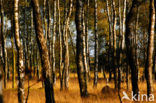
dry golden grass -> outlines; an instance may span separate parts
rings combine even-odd
[[[60,88],[59,79],[58,79],[54,88],[55,96],[56,103],[120,103],[119,98],[117,94],[117,91],[116,93],[112,92],[108,93],[103,93],[101,92],[102,88],[106,86],[106,82],[103,78],[102,80],[102,74],[99,75],[99,79],[100,78],[98,82],[97,88],[93,88],[93,81],[91,80],[88,84],[88,88],[89,94],[90,94],[88,98],[82,98],[80,97],[79,86],[76,74],[72,74],[70,75],[69,86],[69,90],[67,91],[60,91]],[[45,99],[44,88],[42,88],[42,83],[35,80],[31,80],[30,83],[30,91],[28,99],[28,103],[45,103]],[[7,84],[7,89],[5,89],[3,90],[4,100],[5,103],[18,103],[17,96],[17,85],[15,89],[12,89],[12,83],[10,80]],[[139,85],[140,93],[146,93],[146,84],[145,82],[143,83],[139,83]],[[122,91],[125,91],[128,93],[131,89],[129,91],[126,91],[126,85],[125,83],[122,83],[122,88],[120,94],[122,97]],[[27,96],[27,92],[28,82],[26,79],[25,84],[25,92]],[[109,86],[113,91],[114,85],[114,83],[110,81]],[[123,100],[123,103],[131,103],[133,102]],[[156,86],[154,83],[154,90],[156,90]],[[143,103],[145,102],[141,102],[139,103]],[[94,76],[92,75],[91,75],[92,77]],[[129,87],[131,88],[131,86]],[[147,103],[146,101],[145,103]],[[155,94],[156,96],[156,93]]]

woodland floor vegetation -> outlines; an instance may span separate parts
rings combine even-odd
[[[114,103],[115,100],[115,103],[120,103],[120,102],[117,91],[114,89],[114,85],[113,81],[109,83],[108,84],[108,88],[105,87],[107,86],[106,81],[103,77],[102,73],[99,73],[99,78],[98,82],[97,89],[93,89],[93,72],[91,76],[92,79],[88,84],[89,97],[85,98],[81,98],[79,90],[79,86],[76,73],[71,73],[70,75],[69,86],[70,86],[69,90],[66,90],[60,91],[59,84],[60,86],[59,82],[56,82],[56,84],[54,87],[55,99],[56,103],[95,103]],[[44,87],[43,89],[42,84],[42,82],[41,81],[37,81],[37,79],[31,79],[30,82],[29,87],[30,85],[30,91],[28,99],[28,103],[44,103],[45,99]],[[18,102],[17,95],[17,87],[16,85],[14,89],[12,89],[12,80],[8,81],[7,89],[4,89],[3,96],[4,94],[4,102],[7,103],[16,103]],[[146,94],[147,90],[146,89],[146,83],[145,81],[143,82],[139,82],[140,93],[142,93]],[[126,88],[126,83],[122,82],[121,85],[120,95],[123,96],[122,91],[125,91],[130,96],[131,89],[128,90]],[[25,94],[27,97],[28,89],[28,81],[26,77],[25,84]],[[134,103],[127,100],[123,100],[123,103]],[[156,90],[156,82],[154,82],[154,91]],[[103,88],[106,88],[104,91],[103,92]],[[156,92],[154,92],[154,96],[155,94],[156,96]],[[143,103],[145,102],[141,102],[139,103]],[[56,80],[59,81],[59,79]],[[153,102],[148,102],[151,103]],[[129,87],[131,88],[131,86]],[[146,103],[148,103],[147,101]]]

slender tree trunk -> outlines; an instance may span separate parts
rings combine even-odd
[[[94,26],[95,40],[95,48],[94,53],[95,51],[95,56],[94,59],[95,57],[94,62],[94,86],[97,87],[98,75],[98,40],[97,27],[97,0],[94,0]]]
[[[109,80],[110,82],[112,77],[111,68],[111,59],[110,61],[111,55],[111,45],[112,47],[111,43],[112,29],[112,21],[110,13],[109,0],[107,0],[106,3],[107,13],[109,25],[109,51],[108,55],[109,69]]]
[[[122,60],[122,52],[121,54],[122,48],[120,47],[122,47],[121,43],[122,44],[121,36],[122,38],[122,21],[121,8],[121,0],[119,0],[119,10],[118,8],[119,12],[119,40],[118,45],[119,49],[117,54],[118,56],[117,55],[118,59],[117,58],[118,62],[118,90],[120,90],[121,84],[121,74],[122,76],[121,72],[122,66],[121,67],[122,62],[121,64]]]
[[[34,69],[35,69],[34,65],[32,69],[31,66],[31,61],[30,63],[31,55],[32,54],[34,53],[31,53],[31,43],[32,43],[31,38],[31,31],[29,34],[29,27],[28,26],[30,25],[26,25],[26,33],[27,31],[26,35],[27,33],[26,41],[30,41],[30,43],[28,42],[26,42],[26,47],[27,45],[26,49],[27,47],[27,57],[28,69],[29,67],[32,71],[34,67]],[[28,5],[26,4],[26,8],[28,8]],[[27,24],[28,24],[27,20],[26,23]],[[31,72],[30,75],[31,77]],[[27,4],[27,1],[27,0],[26,1]]]
[[[50,63],[52,66],[53,67],[54,65],[54,72],[53,71],[52,69],[52,74],[53,73],[52,75],[52,78],[54,76],[54,78],[52,79],[55,83],[57,81],[53,80],[55,79],[55,75],[54,75],[55,74],[55,66],[55,61],[53,62],[53,54],[51,55],[52,52],[54,52],[54,57],[55,55],[55,51],[51,51],[53,50],[52,46],[53,46],[51,42],[51,9],[50,0],[47,0],[47,14],[48,16],[47,20],[48,18],[48,23],[47,36],[47,43],[48,47],[49,59]],[[57,34],[52,35],[54,36]],[[55,56],[54,58],[55,60]],[[54,26],[54,25],[53,24],[53,26]],[[55,39],[55,38],[54,37],[54,39]],[[55,41],[54,40],[54,42],[55,42]]]
[[[60,17],[60,0],[58,0],[58,25],[59,39],[59,51],[60,49],[59,58],[59,71],[60,85],[60,90],[64,89],[63,88],[63,82],[61,78],[62,78],[62,72],[63,68],[62,59],[62,35],[61,30]]]
[[[85,21],[86,25],[85,33],[86,33],[85,37],[86,51],[87,67],[88,69],[88,82],[90,79],[90,62],[89,64],[90,60],[89,50],[88,37],[88,32],[89,26],[88,28],[89,24],[89,12],[90,4],[90,0],[87,0],[87,7],[86,16],[87,16],[85,20],[86,22]]]
[[[150,19],[149,26],[149,30],[148,43],[147,52],[147,56],[145,70],[145,75],[147,83],[147,95],[150,96],[150,95],[153,91],[153,83],[152,76],[153,58],[154,44],[155,27],[155,9],[154,2],[155,2],[154,0],[150,0],[150,12],[149,10],[150,14],[149,19]]]
[[[18,8],[19,0],[14,0],[14,26],[15,30],[14,28],[15,36],[15,42],[17,50],[17,56],[18,54],[17,60],[18,74],[18,81],[19,79],[18,88],[18,102],[21,103],[25,103],[24,88],[24,74],[25,76],[24,71],[24,67],[23,54],[23,50],[19,35],[19,17]]]
[[[85,83],[87,83],[87,78],[88,80],[87,76],[88,72],[87,60],[86,55],[86,46],[85,35],[86,35],[85,31],[86,27],[85,29],[85,24],[84,19],[85,21],[84,12],[84,7],[83,5],[82,12],[82,19],[83,17],[82,22],[83,36],[83,42],[82,40],[83,44],[83,63],[85,71],[84,69],[85,72],[84,77],[85,79],[86,77],[86,82]],[[86,85],[87,85],[88,84],[86,84]]]
[[[64,77],[65,75],[64,81],[65,89],[69,89],[68,88],[69,74],[69,50],[68,43],[68,39],[67,30],[66,33],[66,37],[65,46],[66,44],[65,49],[66,49],[65,52],[65,68],[64,66],[65,70],[65,74]]]
[[[42,25],[40,11],[39,4],[38,0],[32,0],[33,13],[35,28],[37,41],[39,49],[41,59],[42,67],[43,68],[42,71],[42,76],[44,81],[45,87],[45,93],[46,99],[46,103],[55,103],[54,96],[53,84],[51,78],[52,80],[51,75],[51,68],[49,60],[48,51],[45,38],[44,39],[44,35]]]
[[[124,0],[123,5],[123,14],[122,27],[122,31],[121,44],[121,49],[122,51],[120,59],[121,58],[122,58],[125,52],[124,53],[125,49],[125,40],[126,26],[126,17],[127,9],[126,11],[127,7],[127,0]],[[128,91],[129,86],[128,82],[129,84],[129,66],[128,62],[125,64],[127,65],[126,70],[126,79],[127,89]],[[128,61],[127,57],[126,56],[127,61]]]
[[[1,35],[2,45],[2,49],[3,63],[4,77],[4,88],[6,88],[7,82],[7,57],[6,44],[6,39],[4,31],[4,15],[3,4],[3,0],[1,0]]]
[[[68,85],[69,75],[69,54],[68,39],[68,30],[69,26],[70,18],[72,11],[73,4],[73,0],[70,0],[70,6],[68,11],[66,15],[67,15],[64,22],[64,36],[65,34],[64,39],[64,53],[65,53],[64,57],[65,55],[64,60],[64,68],[65,72],[63,73],[65,73],[64,77],[66,77],[64,79],[65,89],[68,89]]]
[[[123,26],[122,31],[123,29],[122,36],[122,50],[126,49],[125,48],[125,40],[126,26],[126,20],[127,6],[127,0],[124,0],[123,14],[123,24],[122,28]]]
[[[48,47],[49,58],[50,60],[49,60],[51,64],[51,53],[52,50],[51,45],[52,47],[51,42],[51,8],[49,0],[47,0],[47,8],[48,6],[47,10],[48,20],[48,26],[47,35],[47,39],[48,43],[47,41]]]
[[[117,88],[117,76],[116,72],[117,74],[116,65],[116,25],[117,21],[116,14],[115,6],[115,2],[116,1],[112,0],[113,6],[112,4],[113,12],[113,28],[112,26],[113,32],[112,31],[113,37],[113,59],[112,57],[113,61],[113,66],[114,78],[114,82],[115,86],[113,87]]]
[[[28,56],[28,41],[27,43],[28,39],[27,26],[26,13],[27,4],[24,8],[24,35],[22,37],[23,41],[22,39],[23,43],[23,47],[24,51],[23,49],[24,57],[25,65],[24,63],[26,73],[29,73],[28,66],[29,68],[28,64],[29,66],[28,58],[29,54]],[[28,2],[26,1],[28,0],[24,0],[24,3]]]
[[[123,57],[125,49],[125,39],[126,25],[126,20],[127,6],[127,0],[124,0],[123,3],[123,13],[122,11],[123,15],[122,24],[120,23],[121,26],[120,27],[121,32],[120,30],[121,33],[121,48],[122,52],[120,54],[120,60],[125,59]],[[129,81],[129,75],[128,77],[129,73],[128,70],[129,72],[129,66],[127,65],[129,65],[127,62],[126,73],[126,78],[127,90],[129,87],[128,88],[129,83],[128,85]],[[120,22],[121,20],[121,15],[120,17]],[[122,25],[122,29],[121,31],[121,27]],[[121,61],[119,62],[121,63]],[[121,65],[121,66],[122,66],[123,65]]]
[[[7,86],[7,78],[8,66],[7,55],[6,42],[6,36],[4,32],[1,34],[4,35],[0,37],[2,37],[2,44],[3,56],[4,62],[3,66],[4,70],[4,88],[8,87]],[[2,20],[2,22],[3,22],[3,21]],[[2,24],[2,26],[3,26],[3,25]]]
[[[64,82],[65,68],[65,23],[67,16],[67,9],[66,0],[64,3],[64,20],[62,24],[63,24],[62,27],[62,34],[61,35],[62,39],[61,37],[62,43],[62,66],[61,64],[62,68],[62,72],[61,75],[62,73],[61,82],[61,87],[62,85],[61,89],[62,91],[64,86]]]
[[[88,95],[86,81],[87,83],[85,76],[84,78],[84,73],[85,69],[84,71],[83,60],[83,34],[82,21],[83,17],[82,19],[82,9],[83,3],[82,5],[83,1],[81,0],[76,0],[76,13],[75,18],[76,26],[77,34],[77,38],[76,49],[77,47],[76,56],[77,69],[79,84],[81,97],[86,97]]]
[[[56,32],[56,0],[54,0],[53,5],[54,9],[53,18],[53,30],[52,43],[52,81],[54,85],[56,83],[56,79],[55,68],[55,46]]]
[[[126,33],[125,35],[126,31],[126,18],[127,14],[126,16],[127,12],[127,0],[124,0],[123,5],[123,14],[122,27],[122,39],[121,37],[122,41],[121,46],[122,50],[121,59],[124,54],[125,48],[125,43],[126,45],[125,41],[125,37]],[[126,68],[126,77],[127,91],[129,88],[129,67],[128,58],[126,57],[127,62],[126,65],[127,65]]]
[[[65,43],[65,52],[66,50],[65,55],[65,71],[66,69],[65,76],[65,88],[67,89],[68,88],[69,74],[69,53],[68,40],[68,32],[69,28],[68,30],[69,26],[70,18],[72,11],[73,4],[73,0],[70,0],[70,5],[69,10],[67,15],[67,19],[66,24],[67,22],[65,29],[66,27],[65,40],[66,40]]]

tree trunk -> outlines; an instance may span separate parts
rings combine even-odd
[[[113,28],[112,26],[113,31],[112,29],[113,33],[112,31],[113,37],[113,59],[112,57],[113,61],[113,65],[114,79],[114,84],[115,86],[113,87],[117,88],[117,76],[116,72],[117,74],[116,66],[117,62],[116,64],[116,25],[117,21],[116,14],[115,6],[115,2],[116,1],[112,0],[113,6],[112,4],[113,12]]]
[[[152,65],[153,61],[153,58],[154,44],[155,27],[155,9],[154,2],[155,2],[154,0],[150,0],[150,8],[149,15],[150,13],[149,20],[150,18],[149,27],[149,32],[148,30],[149,34],[148,39],[147,56],[145,70],[145,75],[147,83],[147,94],[149,98],[150,95],[153,91],[153,85],[152,74],[153,70],[152,72],[153,63]]]
[[[106,3],[107,13],[109,25],[109,48],[108,59],[109,65],[108,63],[109,67],[109,80],[110,82],[112,77],[111,68],[111,58],[110,60],[111,56],[111,45],[112,47],[111,43],[112,29],[112,21],[110,13],[109,1],[107,0]]]
[[[65,62],[64,67],[65,65],[64,69],[65,67],[65,74],[64,77],[65,75],[64,81],[65,89],[68,89],[68,85],[69,75],[69,52],[68,41],[68,37],[67,32],[66,30],[66,35],[65,48]]]
[[[82,29],[83,29],[83,41],[82,42],[83,42],[83,65],[84,65],[85,73],[84,76],[87,79],[87,74],[88,74],[87,58],[86,58],[86,41],[85,41],[85,35],[87,34],[85,33],[85,29],[87,29],[85,28],[85,21],[84,20],[85,20],[85,17],[84,17],[84,7],[82,8],[82,17],[83,19],[82,19]],[[87,82],[84,82],[87,83]],[[87,81],[87,80],[86,81]],[[86,85],[87,85],[87,84]]]
[[[58,0],[58,26],[59,40],[59,52],[60,50],[59,55],[59,71],[60,85],[60,90],[64,89],[63,88],[62,74],[63,65],[62,62],[62,35],[61,30],[60,17],[60,0]]]
[[[63,31],[64,38],[63,43],[64,41],[64,54],[65,52],[64,57],[64,74],[65,72],[64,77],[64,81],[65,89],[68,89],[68,85],[69,75],[69,54],[68,39],[68,30],[69,26],[70,18],[72,11],[73,4],[73,0],[70,0],[70,5],[69,9],[67,13],[65,11],[66,14],[64,15],[66,15],[64,23],[64,29],[63,27],[64,33]]]
[[[37,41],[39,49],[41,59],[42,67],[43,68],[42,71],[42,76],[44,81],[45,87],[45,93],[46,99],[46,103],[55,103],[54,96],[53,84],[51,78],[52,80],[51,75],[51,68],[49,60],[48,51],[45,38],[44,39],[44,35],[42,25],[40,11],[39,4],[38,0],[32,0],[33,13],[35,28]]]
[[[85,20],[86,22],[86,26],[85,33],[86,33],[85,37],[86,51],[87,67],[88,69],[88,82],[90,79],[90,62],[89,64],[90,60],[89,50],[88,37],[88,32],[89,26],[88,28],[89,22],[89,12],[90,4],[90,0],[87,0],[87,12],[86,10],[87,14],[86,13],[87,16]]]
[[[121,64],[122,60],[122,52],[121,54],[122,48],[120,47],[122,47],[121,43],[122,44],[121,36],[122,38],[122,21],[121,8],[121,0],[119,0],[119,10],[118,8],[119,12],[119,40],[118,45],[119,49],[117,54],[118,60],[117,58],[118,62],[117,61],[118,65],[118,90],[120,90],[121,84],[121,74],[122,64],[121,66],[122,62]]]
[[[56,31],[56,0],[54,0],[53,5],[54,9],[53,18],[53,29],[52,42],[52,81],[54,85],[56,83],[56,79],[55,68],[55,45]]]
[[[86,81],[87,83],[85,76],[84,78],[85,69],[84,71],[83,60],[83,34],[82,21],[83,17],[82,19],[82,5],[83,1],[81,0],[76,0],[76,13],[75,18],[76,26],[77,34],[77,38],[76,49],[77,47],[76,55],[77,71],[79,83],[81,97],[86,97],[88,95]]]
[[[137,14],[135,26],[135,35],[134,40],[135,38],[134,42],[135,48],[135,60],[136,66],[138,69],[138,81],[139,79],[139,74],[140,76],[139,71],[139,67],[138,54],[138,27],[139,23],[138,25],[139,21],[139,6],[137,9]]]
[[[2,45],[2,49],[3,63],[4,77],[4,88],[6,88],[7,82],[7,56],[6,43],[6,37],[4,36],[6,36],[4,32],[4,15],[3,4],[3,0],[1,0],[1,35]]]
[[[24,74],[25,76],[24,71],[24,67],[23,54],[23,50],[19,35],[20,35],[19,32],[19,17],[18,8],[19,0],[14,0],[14,26],[15,30],[14,28],[15,36],[15,42],[17,50],[17,56],[18,54],[17,60],[18,74],[18,81],[19,79],[18,88],[18,102],[21,103],[25,103],[24,88]]]
[[[126,20],[127,6],[127,0],[124,0],[123,14],[123,22],[122,31],[123,29],[122,36],[122,50],[126,49],[125,48],[125,40],[126,26]]]
[[[49,58],[50,64],[51,62],[51,52],[52,50],[51,45],[52,47],[51,42],[51,8],[49,0],[47,0],[47,8],[48,6],[47,11],[48,19],[47,17],[48,21],[48,25],[47,36],[47,42],[48,48]]]
[[[24,51],[23,49],[24,56],[25,64],[24,63],[26,73],[29,73],[29,68],[28,70],[29,66],[28,67],[29,63],[28,58],[29,58],[28,55],[29,57],[28,50],[28,41],[27,43],[28,39],[27,24],[26,15],[26,10],[27,6],[25,6],[24,9],[24,35],[22,37],[23,41],[22,39],[23,43],[23,47]],[[24,4],[25,3],[28,1],[24,0]]]
[[[98,40],[97,27],[97,0],[94,0],[94,31],[95,35],[94,33],[95,37],[95,51],[94,49],[95,54],[93,55],[95,55],[94,59],[95,57],[94,62],[94,86],[97,87],[98,77]]]
[[[138,69],[135,62],[135,50],[133,42],[132,43],[133,39],[132,37],[133,33],[130,31],[133,31],[132,23],[134,23],[135,13],[136,15],[136,9],[138,2],[137,0],[133,0],[132,5],[132,7],[131,7],[129,12],[127,16],[126,23],[126,28],[125,39],[126,43],[127,55],[128,59],[127,59],[131,69],[131,74],[132,84],[132,88],[134,95],[135,93],[137,98],[139,90],[138,85]]]

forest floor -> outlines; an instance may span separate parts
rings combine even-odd
[[[79,86],[76,74],[72,74],[70,75],[69,84],[69,88],[68,92],[67,90],[60,91],[60,88],[59,79],[57,79],[56,84],[54,87],[55,99],[56,103],[120,103],[118,92],[113,89],[114,87],[114,83],[112,82],[111,81],[108,85],[109,87],[106,86],[106,79],[105,81],[102,77],[102,74],[99,75],[99,78],[97,88],[93,88],[93,80],[92,80],[88,83],[88,87],[89,97],[85,98],[81,98],[80,95]],[[28,102],[26,103],[45,103],[45,97],[44,88],[42,88],[42,83],[37,81],[38,80],[30,80],[29,82],[30,90],[29,88]],[[5,103],[18,103],[17,92],[17,84],[15,88],[16,89],[12,89],[12,82],[10,81],[8,81],[7,86],[7,88],[3,90],[4,102]],[[127,92],[126,88],[126,84],[124,83],[122,83],[121,88],[120,94],[121,98],[123,95],[123,91],[124,91],[129,95],[127,96],[131,97],[131,90],[130,88]],[[140,94],[146,94],[146,82],[140,82],[139,84]],[[25,94],[27,98],[28,88],[28,80],[26,80],[25,83]],[[128,100],[123,100],[123,103],[133,103],[132,101]],[[154,91],[156,91],[156,83],[154,83]],[[138,103],[148,103],[144,101],[140,102]],[[156,93],[153,94],[156,96]],[[131,88],[131,86],[128,87]],[[152,102],[155,103],[156,103],[156,102]],[[103,92],[102,90],[103,88]]]

